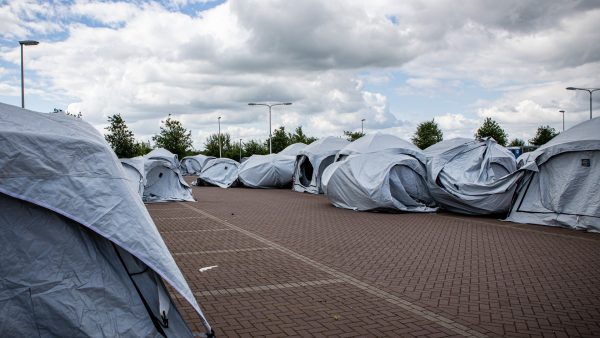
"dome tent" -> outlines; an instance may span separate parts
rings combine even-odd
[[[157,159],[145,159],[144,164],[144,174],[145,184],[143,194],[143,201],[149,203],[155,202],[176,201],[195,201],[192,194],[192,188],[186,183],[177,167],[168,161]]]
[[[294,167],[296,156],[306,145],[302,143],[296,143],[287,147],[278,154],[262,155],[252,155],[248,160],[243,162],[239,168],[239,179],[245,186],[253,188],[281,188],[291,185],[294,172]]]
[[[338,207],[362,211],[436,212],[435,204],[427,189],[426,178],[425,155],[414,145],[395,136],[378,133],[364,136],[343,148],[338,154],[338,161],[329,166],[325,171],[322,178],[324,192],[332,204]]]
[[[510,206],[520,175],[516,170],[516,160],[510,151],[499,145],[490,137],[481,141],[466,139],[452,139],[435,144],[424,150],[427,157],[427,179],[429,191],[439,206],[450,211],[464,214],[481,215],[499,214],[506,213]]]
[[[216,157],[208,156],[198,154],[200,155],[190,156],[184,157],[181,161],[180,168],[183,175],[199,175],[202,169],[207,162]]]
[[[199,176],[196,184],[206,184],[218,186],[222,188],[228,188],[235,185],[238,179],[238,172],[239,162],[228,158],[216,158],[207,162]]]
[[[581,123],[563,132],[533,152],[524,154],[519,158],[520,170],[523,174],[523,178],[519,184],[516,197],[512,205],[507,221],[553,226],[569,227],[574,229],[600,232],[600,190],[597,185],[600,180],[600,118],[596,118]]]
[[[136,192],[128,186],[122,166],[101,135],[90,125],[82,120],[61,114],[42,114],[0,103],[0,214],[5,216],[0,218],[0,275],[3,279],[0,302],[0,326],[3,336],[108,336],[189,337],[193,336],[168,294],[163,281],[167,282],[194,308],[208,332],[212,331],[186,282]]]
[[[306,146],[296,157],[293,182],[293,190],[300,192],[307,192],[315,194],[319,194],[323,192],[321,185],[321,177],[324,171],[330,164],[334,162],[335,156],[340,149],[350,143],[345,139],[334,137],[325,137]]]
[[[120,159],[122,165],[129,183],[132,189],[138,193],[141,199],[143,197],[144,187],[146,183],[145,179],[144,166],[145,159],[140,156],[133,158],[128,158]]]

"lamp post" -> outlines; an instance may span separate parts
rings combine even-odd
[[[592,118],[592,93],[596,91],[600,90],[600,88],[583,88],[571,87],[567,87],[566,90],[579,90],[586,91],[589,93],[590,97],[589,102],[590,100],[590,121]]]
[[[220,159],[222,155],[221,152],[221,137],[220,124],[221,116],[219,116],[218,119],[218,136],[219,152],[219,157]]]
[[[240,139],[239,147],[240,149],[240,164],[242,160],[242,139]]]
[[[23,46],[27,46],[38,45],[39,43],[38,41],[30,40],[25,40],[23,41],[19,41],[21,52],[21,88],[22,108],[25,108],[24,97],[24,79],[23,50]]]
[[[563,110],[559,110],[560,113],[562,113],[562,131],[564,132],[565,129],[564,116],[565,111]]]
[[[269,109],[269,149],[270,155],[272,152],[272,137],[271,116],[271,109],[273,106],[284,105],[292,105],[292,103],[290,102],[286,102],[284,103],[276,103],[272,104],[260,103],[248,103],[249,106],[267,106]]]
[[[364,123],[365,119],[363,118],[361,121],[361,134],[365,135],[364,134]]]

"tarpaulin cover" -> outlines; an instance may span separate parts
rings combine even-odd
[[[199,175],[204,165],[209,161],[216,157],[201,155],[202,154],[198,155],[184,157],[181,161],[180,167],[182,175]]]
[[[245,186],[253,188],[279,188],[291,185],[293,177],[295,160],[297,155],[306,145],[302,143],[296,143],[287,147],[278,154],[262,155],[253,155],[239,166],[239,179]]]
[[[329,176],[327,183],[324,187],[325,193],[332,204],[338,207],[362,211],[435,212],[434,202],[427,189],[426,180],[426,167],[422,161],[410,155],[385,152],[351,155],[329,166],[326,171]]]
[[[294,191],[318,194],[323,192],[321,185],[321,176],[323,172],[330,164],[334,162],[335,156],[341,149],[350,143],[345,139],[334,137],[326,137],[308,145],[303,149],[299,153],[296,157],[294,172],[293,187]]]
[[[524,175],[517,191],[517,197],[514,202],[507,220],[514,222],[566,227],[600,233],[600,117],[591,120],[583,122],[563,132],[544,145],[532,152],[523,154],[518,160],[520,164],[520,170]]]
[[[163,148],[157,148],[143,156],[148,159],[153,159],[164,160],[170,162],[175,168],[179,168],[180,162],[179,164],[178,155],[174,154],[167,150]]]
[[[206,183],[224,188],[228,188],[236,183],[238,179],[238,172],[239,162],[228,158],[216,158],[207,162],[203,168],[199,176],[199,179]]]
[[[350,155],[357,154],[361,154],[379,152],[385,152],[399,154],[405,154],[417,157],[424,163],[425,161],[425,157],[422,151],[413,144],[398,137],[393,135],[380,133],[375,133],[371,134],[368,134],[348,144],[337,153],[335,160],[336,162]]]
[[[521,173],[516,173],[516,161],[511,152],[499,145],[491,137],[482,141],[463,139],[453,139],[433,145],[424,151],[427,156],[427,170],[429,191],[438,205],[443,208],[458,213],[478,215],[495,214],[500,214],[508,212]]]
[[[145,159],[144,166],[144,177],[145,183],[143,195],[143,200],[148,203],[155,202],[178,201],[195,201],[192,194],[192,189],[183,178],[178,169],[171,162],[160,159]]]
[[[89,229],[137,258],[166,281],[189,302],[201,318],[206,328],[210,328],[183,276],[177,266],[141,200],[130,187],[121,164],[98,131],[83,120],[62,114],[43,114],[0,103],[0,193],[25,202],[31,203],[65,217]],[[122,320],[125,328],[139,327],[135,322],[128,323],[122,317],[109,317],[100,310],[94,313],[95,303],[86,303],[87,309],[81,308],[57,292],[53,302],[48,300],[48,307],[41,311],[74,311],[87,312],[96,319],[77,324],[98,330],[97,323],[109,321],[115,323]],[[20,294],[6,295],[7,283],[19,282],[2,272],[2,288],[0,302],[10,302],[11,305],[0,304],[0,318],[14,317],[18,307],[26,304],[12,303],[13,297],[22,297],[23,288],[14,287]],[[94,294],[98,302],[108,302],[106,306],[115,305],[125,310],[124,306],[111,297],[105,297],[104,289],[91,287],[85,291]],[[54,280],[46,279],[50,270],[39,274],[40,278],[35,284],[41,287],[40,292],[53,293]],[[92,264],[77,260],[77,255],[67,255],[79,269],[98,269]],[[31,242],[18,246],[24,249],[35,247],[35,240],[31,237]],[[69,243],[57,240],[51,244],[63,248]],[[21,259],[15,252],[9,256],[16,260]],[[131,301],[132,311],[140,305]],[[9,214],[2,212],[3,223]],[[17,261],[11,261],[7,263],[18,267]],[[22,259],[30,259],[34,256],[26,256]],[[36,271],[29,271],[35,277]],[[3,252],[2,259],[8,254]],[[127,293],[119,295],[127,297]],[[67,334],[58,336],[72,336]]]

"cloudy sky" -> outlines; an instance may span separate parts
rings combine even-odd
[[[283,125],[290,130],[301,124],[308,134],[318,136],[341,135],[344,130],[359,130],[364,117],[366,132],[383,131],[409,140],[419,122],[434,118],[442,127],[445,137],[471,136],[486,116],[496,119],[512,137],[529,139],[541,123],[562,129],[560,109],[566,110],[566,128],[589,117],[589,94],[564,90],[567,86],[600,87],[600,2],[596,0],[486,1],[422,0],[414,1],[376,0],[365,1],[333,0],[324,1],[308,0],[214,1],[196,0],[104,2],[82,1],[0,1],[0,101],[20,106],[20,39],[40,40],[39,46],[25,46],[26,107],[45,113],[57,108],[83,113],[84,119],[102,130],[109,115],[120,112],[139,139],[148,139],[159,130],[160,121],[170,113],[192,130],[195,148],[202,149],[206,136],[217,131],[217,117],[222,115],[222,129],[237,139],[268,138],[268,110],[264,107],[248,107],[247,102],[291,101],[294,105],[273,108],[273,128]],[[600,92],[595,97],[596,114],[600,114]]]

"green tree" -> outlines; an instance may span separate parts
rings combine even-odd
[[[186,152],[192,147],[191,131],[189,131],[182,126],[181,122],[171,118],[170,113],[168,117],[165,121],[161,121],[160,133],[152,138],[157,147],[162,147],[177,155],[181,158],[185,157]]]
[[[512,139],[508,145],[510,147],[521,147],[525,146],[525,141],[521,139],[518,138]]]
[[[443,140],[443,133],[433,118],[431,121],[427,121],[423,122],[418,125],[415,133],[411,139],[412,143],[416,145],[419,149],[424,149]]]
[[[355,131],[357,132],[345,131],[344,130],[344,135],[345,135],[348,141],[352,142],[360,138],[365,135],[363,132]]]
[[[115,114],[108,117],[109,126],[105,128],[108,132],[104,136],[106,140],[111,146],[118,158],[129,158],[137,155],[135,144],[134,134],[128,127],[120,114]]]
[[[289,134],[288,136],[290,140],[290,144],[299,143],[309,144],[317,140],[317,138],[315,137],[310,137],[303,133],[302,126],[298,126],[295,130],[294,134]]]
[[[204,155],[210,156],[219,157],[219,136],[218,132],[213,134],[209,135],[204,144],[205,148]],[[230,151],[232,147],[231,138],[229,133],[221,133],[221,157],[227,157],[226,154]]]
[[[540,126],[537,130],[536,135],[531,139],[529,141],[532,145],[539,146],[540,146],[546,143],[552,139],[559,134],[555,129],[549,126]]]
[[[284,149],[291,144],[291,139],[290,134],[286,133],[284,125],[273,131],[272,138],[272,152],[277,153]],[[269,149],[269,139],[265,143],[266,148]]]
[[[268,153],[268,148],[265,147],[263,142],[259,140],[251,140],[249,141],[244,143],[243,146],[243,155],[244,157],[248,157],[255,154],[259,155],[263,155]]]
[[[148,142],[139,141],[134,144],[135,154],[135,156],[142,156],[148,154],[151,150],[152,152],[152,148],[149,141]]]
[[[82,119],[83,114],[80,112],[77,113],[77,114],[62,110],[63,109],[54,108],[53,111],[53,113],[63,113],[69,116],[71,116]]]
[[[487,137],[492,137],[499,145],[506,146],[508,140],[508,136],[507,134],[496,121],[488,117],[484,121],[482,125],[477,131],[475,135],[476,139],[480,140]]]

